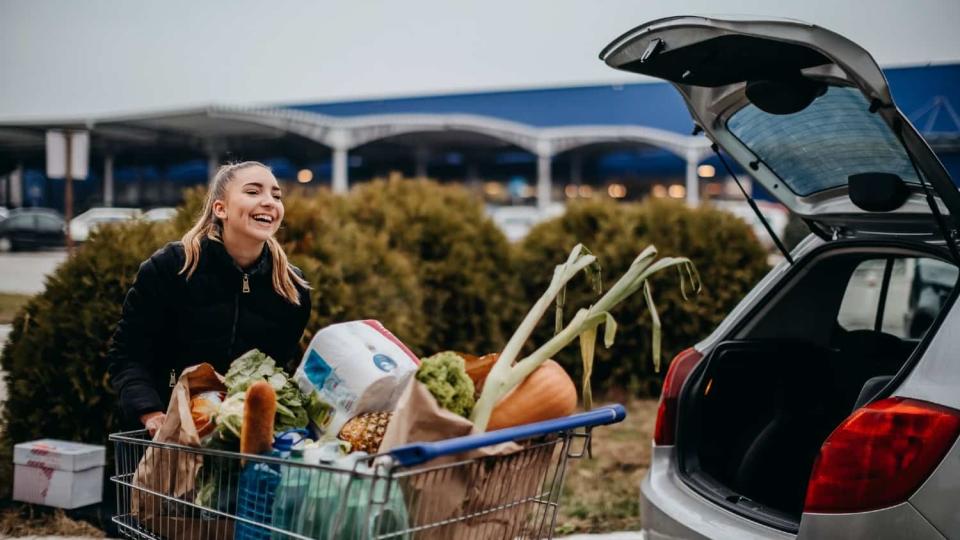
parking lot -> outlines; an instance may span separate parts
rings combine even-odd
[[[66,251],[13,253],[0,254],[0,292],[24,294],[35,294],[43,290],[45,277],[53,272],[66,257]],[[0,325],[0,348],[4,344],[11,329],[10,325]],[[6,388],[0,371],[0,402],[4,402],[6,395]]]
[[[44,278],[53,271],[66,257],[66,251],[62,250],[55,251],[4,253],[0,255],[0,292],[27,294],[36,294],[44,289]]]

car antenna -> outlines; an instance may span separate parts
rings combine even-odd
[[[717,143],[712,143],[711,148],[718,157],[729,175],[734,179],[741,192],[745,197],[749,205],[761,222],[779,250],[784,256],[787,261],[793,266],[794,262],[789,252],[781,241],[759,209],[751,195],[748,194],[739,179],[720,152]]]

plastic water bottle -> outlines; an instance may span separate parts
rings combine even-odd
[[[272,512],[274,526],[287,531],[295,530],[299,514],[302,510],[302,502],[310,482],[311,468],[292,465],[304,462],[302,448],[290,446],[288,450],[291,466],[281,466],[281,476],[279,484],[276,489]],[[274,532],[272,538],[279,540],[289,538],[285,534]]]
[[[238,495],[237,516],[264,525],[273,525],[274,504],[278,487],[282,478],[281,470],[286,468],[274,463],[248,461],[241,474],[238,487]],[[302,430],[291,430],[280,435],[275,439],[274,448],[268,455],[272,457],[291,458],[293,444],[299,441],[294,436],[299,435],[301,440],[306,432]],[[235,525],[234,540],[269,540],[273,535],[271,530],[238,520]]]

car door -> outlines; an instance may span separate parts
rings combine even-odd
[[[942,237],[926,197],[928,189],[946,216],[947,229],[960,230],[960,193],[934,153],[894,103],[885,77],[871,56],[856,44],[828,30],[796,21],[730,21],[699,17],[676,17],[649,22],[617,38],[601,52],[601,59],[614,68],[665,79],[680,91],[698,127],[786,207],[816,225],[825,236],[841,236],[851,232],[862,235],[914,235],[918,237]]]
[[[37,243],[38,247],[47,247],[60,246],[64,244],[64,221],[57,216],[49,215],[37,215]]]
[[[8,218],[4,224],[7,236],[11,241],[13,246],[17,249],[29,248],[34,246],[36,240],[35,229],[35,215],[28,213],[26,214],[18,214]]]

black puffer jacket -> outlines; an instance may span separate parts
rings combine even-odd
[[[109,372],[128,426],[136,425],[141,414],[154,411],[166,411],[171,389],[183,368],[203,362],[211,363],[220,373],[225,373],[231,361],[250,349],[256,348],[274,358],[279,366],[285,366],[299,351],[298,344],[310,314],[309,291],[300,290],[300,306],[294,305],[274,291],[271,279],[272,259],[266,246],[258,261],[245,271],[238,267],[220,242],[204,239],[201,244],[201,254],[197,268],[189,280],[179,272],[186,260],[181,242],[169,243],[141,264],[135,283],[125,297],[122,318],[114,334],[109,354]]]

